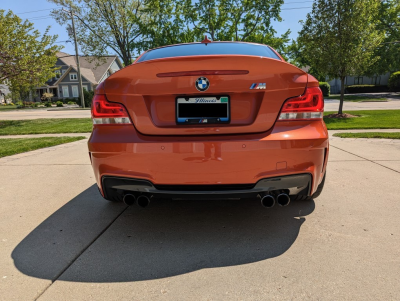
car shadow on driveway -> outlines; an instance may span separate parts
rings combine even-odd
[[[257,200],[153,200],[148,208],[143,209],[133,206],[125,210],[122,204],[108,204],[99,197],[96,187],[92,186],[73,199],[49,217],[28,235],[14,250],[12,254],[15,266],[23,273],[30,276],[44,279],[83,282],[119,282],[148,280],[178,275],[202,269],[246,264],[279,256],[288,250],[295,241],[306,216],[315,210],[315,202],[293,202],[289,206],[264,209]],[[106,231],[102,233],[109,223],[104,223],[106,212],[115,210],[114,219],[120,212],[124,211]],[[92,205],[93,210],[81,210]],[[97,224],[103,221],[102,229]],[[75,262],[67,269],[66,268],[76,258]]]

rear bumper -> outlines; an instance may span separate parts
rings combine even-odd
[[[145,193],[159,197],[163,197],[180,198],[178,197],[202,198],[205,196],[210,196],[214,198],[223,197],[251,197],[256,195],[273,191],[284,191],[291,195],[297,195],[299,194],[308,195],[312,182],[312,178],[311,174],[302,174],[264,179],[253,185],[164,185],[153,185],[150,181],[137,179],[104,176],[102,179],[102,187],[104,187],[104,197],[112,199],[117,193],[122,197],[126,192],[135,193]]]
[[[311,176],[308,194],[312,194],[316,189],[324,174],[329,150],[328,135],[325,125],[322,121],[306,121],[277,122],[272,130],[258,134],[231,135],[195,136],[146,136],[137,132],[133,126],[107,125],[95,125],[88,144],[92,165],[98,185],[104,196],[103,186],[107,182],[102,179],[117,178],[139,180],[144,180],[149,184],[148,189],[160,190],[156,186],[165,185],[237,185],[246,184],[256,186],[262,179],[281,178],[287,176],[305,174]],[[207,194],[216,193],[211,190]]]

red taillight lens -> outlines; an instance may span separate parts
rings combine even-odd
[[[96,94],[93,99],[92,104],[91,112],[93,124],[131,124],[131,122],[127,111],[123,105],[121,104],[108,102],[105,95],[100,94]]]
[[[315,119],[319,119],[323,118],[324,105],[324,101],[322,92],[319,87],[310,87],[306,89],[306,93],[301,96],[289,99],[284,103],[279,119],[280,120],[292,120]]]

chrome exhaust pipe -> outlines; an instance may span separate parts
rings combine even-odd
[[[123,202],[128,206],[131,206],[135,204],[136,200],[136,199],[135,195],[131,194],[125,194],[123,198]]]
[[[286,193],[282,193],[278,195],[276,199],[277,199],[277,203],[281,206],[285,206],[289,205],[290,201],[290,197]]]
[[[137,199],[137,205],[142,208],[146,208],[149,204],[150,202],[150,198],[148,196],[144,195],[140,195]]]
[[[272,208],[275,204],[275,198],[271,195],[266,195],[261,198],[261,205],[266,208]]]

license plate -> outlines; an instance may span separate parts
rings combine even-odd
[[[176,120],[177,124],[208,124],[225,123],[229,123],[230,119],[230,101],[229,96],[209,96],[205,97],[176,97]]]

